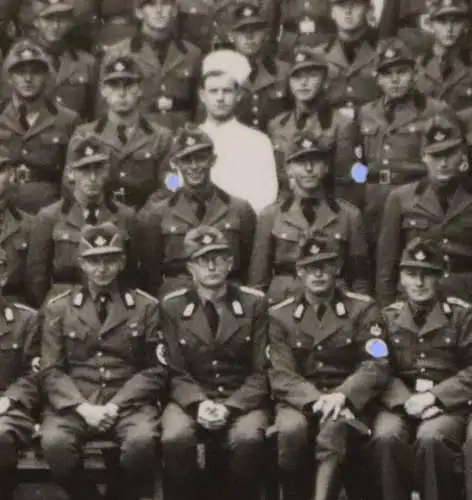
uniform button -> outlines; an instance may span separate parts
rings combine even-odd
[[[353,87],[352,86],[348,86],[347,88],[347,92],[350,93],[354,92],[353,91]]]
[[[230,229],[231,227],[231,223],[226,223],[225,225],[225,229]]]
[[[448,244],[449,242],[450,241],[446,238],[443,239],[443,244]]]
[[[468,88],[466,92],[468,96],[472,96],[472,88]]]
[[[132,332],[132,337],[137,337],[139,334],[139,332],[135,330],[135,331]]]
[[[469,400],[467,404],[470,406],[472,406],[472,400]]]
[[[222,393],[224,392],[224,388],[223,386],[219,386],[218,388],[218,392]]]
[[[297,342],[296,345],[297,349],[298,348],[302,347],[302,343],[301,342]]]
[[[382,159],[382,163],[383,165],[387,165],[389,164],[389,160],[388,159],[384,159],[383,161]]]
[[[419,357],[423,359],[426,357],[425,352],[424,354],[423,352],[419,354]]]
[[[389,151],[391,148],[389,144],[385,144],[384,146],[384,150]]]
[[[217,366],[218,364],[218,360],[213,360],[212,363],[213,366]]]
[[[102,389],[103,388],[106,388],[107,386],[107,385],[105,382],[101,384]]]
[[[102,351],[98,351],[97,354],[98,357],[102,357],[103,356],[103,352]]]
[[[122,178],[126,177],[126,173],[122,171],[120,173],[120,178]]]
[[[28,154],[28,150],[26,149],[22,149],[22,151],[21,151],[23,155],[24,155]]]
[[[349,337],[346,341],[347,344],[351,344],[352,343],[352,339],[350,338]]]
[[[319,367],[323,367],[324,365],[324,363],[320,361],[320,362],[317,363],[318,368]]]
[[[320,345],[318,345],[317,348],[318,351],[320,351],[324,348]]]
[[[424,343],[424,339],[422,338],[420,338],[419,341],[419,343],[422,343],[420,344]]]
[[[105,368],[103,367],[104,366],[100,367],[99,372],[103,374],[105,372]]]
[[[190,13],[195,14],[197,11],[196,6],[195,8],[194,6],[190,8]]]
[[[215,373],[215,378],[220,378],[220,374],[219,373]]]
[[[252,108],[252,112],[254,113],[258,113],[259,109],[257,106],[255,106]]]
[[[259,98],[258,94],[253,94],[253,101],[258,101],[259,99]]]
[[[18,349],[19,345],[16,343],[15,343],[12,345],[13,349]]]
[[[426,369],[424,368],[420,368],[419,372],[421,373],[425,373],[426,371]]]
[[[258,119],[254,119],[253,122],[254,125],[258,125],[259,124],[259,120]]]
[[[76,337],[76,333],[73,331],[74,332],[70,332],[69,335],[70,338],[74,338]]]
[[[179,342],[181,345],[186,345],[186,340],[184,339],[180,339]]]
[[[61,103],[62,103],[63,100],[61,96],[56,96],[56,102]]]
[[[448,262],[450,259],[449,255],[444,255],[443,257],[444,261]]]
[[[166,90],[166,85],[164,84],[163,83],[160,87],[161,90],[164,91]]]

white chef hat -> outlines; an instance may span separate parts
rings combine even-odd
[[[222,49],[209,53],[204,59],[202,65],[202,74],[203,78],[211,73],[222,73],[230,75],[239,85],[245,84],[251,72],[251,67],[247,58],[241,54],[233,50],[227,49]]]

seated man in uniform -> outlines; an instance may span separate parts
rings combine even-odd
[[[0,296],[0,399],[0,499],[5,500],[13,500],[14,492],[18,479],[16,472],[16,467],[19,455],[30,443],[40,402],[39,375],[40,330],[35,311],[21,304],[12,302],[4,297],[2,292]]]
[[[160,457],[156,456],[159,408],[167,382],[167,374],[158,327],[159,319],[157,300],[138,289],[132,289],[124,281],[121,275],[126,263],[125,236],[111,221],[100,225],[84,227],[81,233],[79,251],[81,268],[86,277],[86,285],[75,287],[51,300],[44,309],[42,352],[43,386],[48,402],[42,426],[42,447],[53,478],[67,491],[71,500],[94,500],[100,498],[97,487],[83,471],[82,448],[86,441],[94,438],[111,439],[119,443],[120,455],[119,498],[124,500],[139,499],[143,488],[151,482],[153,466]]]
[[[406,301],[393,303],[383,311],[387,327],[393,378],[382,399],[387,409],[378,414],[373,427],[373,435],[369,446],[372,462],[372,484],[377,487],[373,497],[388,500],[409,500],[414,489],[419,491],[422,499],[433,500],[446,500],[462,498],[462,483],[457,476],[457,466],[461,458],[461,449],[472,396],[472,310],[470,305],[457,298],[442,296],[438,292],[438,282],[444,270],[444,260],[439,248],[431,242],[415,238],[404,250],[400,265],[400,279],[406,295]]]
[[[303,285],[302,292],[272,307],[270,311],[269,334],[271,367],[269,376],[276,407],[275,421],[278,432],[278,465],[284,500],[296,500],[300,498],[303,481],[302,473],[305,469],[311,440],[314,433],[315,461],[316,471],[312,498],[316,500],[338,500],[343,480],[342,468],[369,431],[367,424],[374,410],[373,402],[387,385],[389,378],[388,350],[380,312],[370,297],[339,289],[336,285],[336,277],[339,271],[339,255],[332,241],[317,234],[303,242],[297,264],[297,273]]]
[[[218,480],[216,491],[224,491],[224,498],[233,500],[256,499],[264,467],[265,430],[268,424],[268,386],[266,373],[267,321],[266,300],[261,292],[229,283],[228,277],[233,261],[228,242],[220,231],[213,227],[201,226],[188,232],[184,243],[193,284],[188,288],[175,291],[162,300],[162,330],[168,349],[168,361],[183,373],[171,380],[171,400],[162,417],[162,444],[167,476],[173,500],[187,500],[196,496],[198,474],[196,448],[198,436],[203,435],[218,442],[224,461],[223,472]]]

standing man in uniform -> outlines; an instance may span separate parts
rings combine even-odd
[[[268,132],[274,146],[276,153],[280,190],[289,191],[288,180],[285,174],[285,155],[289,146],[296,134],[306,130],[310,131],[316,136],[330,136],[334,145],[334,170],[336,189],[336,196],[341,196],[360,205],[361,200],[356,199],[357,189],[351,178],[346,173],[352,168],[354,157],[354,133],[353,122],[344,116],[330,104],[326,97],[327,74],[328,70],[326,62],[322,57],[306,47],[296,47],[291,56],[291,64],[288,83],[290,94],[294,101],[294,109],[282,113],[277,116],[269,123]],[[361,198],[363,191],[358,195]]]
[[[153,119],[174,130],[188,122],[194,120],[198,100],[197,96],[201,59],[201,51],[196,46],[182,39],[181,34],[178,29],[178,11],[177,0],[136,0],[135,15],[140,23],[140,28],[134,36],[108,48],[108,51],[123,52],[131,52],[137,59],[142,68],[144,89],[141,103],[142,107]],[[102,103],[99,109],[104,108]]]
[[[441,295],[438,288],[439,280],[444,270],[444,261],[438,246],[415,237],[405,248],[400,264],[400,278],[407,300],[390,304],[382,311],[386,320],[393,379],[382,399],[387,408],[378,414],[373,426],[373,435],[368,447],[372,464],[371,484],[376,488],[373,497],[385,500],[410,500],[412,491],[417,490],[422,498],[430,500],[446,500],[462,498],[462,481],[458,475],[457,466],[461,459],[461,447],[463,443],[467,416],[470,412],[472,369],[472,312],[471,305],[455,297]]]
[[[472,59],[468,48],[465,44],[470,19],[469,6],[466,0],[436,0],[429,5],[429,19],[434,42],[430,50],[420,56],[417,67],[416,82],[417,88],[423,93],[432,97],[446,101],[453,109],[458,110],[472,107]]]
[[[238,286],[227,281],[233,262],[229,243],[216,228],[201,226],[190,231],[185,238],[185,249],[193,282],[189,288],[177,290],[165,297],[162,303],[162,331],[168,347],[168,360],[183,374],[172,378],[170,401],[162,417],[162,445],[172,499],[187,500],[195,495],[198,488],[198,470],[196,452],[197,436],[201,435],[218,440],[228,456],[222,477],[213,479],[220,485],[215,491],[225,491],[225,498],[232,500],[256,500],[264,469],[265,431],[268,424],[268,407],[269,393],[266,373],[267,321],[267,305],[263,294],[250,288]]]
[[[47,90],[54,73],[48,58],[42,49],[30,41],[24,39],[13,46],[4,63],[4,72],[13,91],[11,98],[2,104],[0,112],[0,143],[10,149],[19,185],[16,197],[16,203],[19,208],[34,214],[42,207],[56,201],[59,197],[67,145],[74,130],[80,121],[77,113],[50,101],[47,97]]]
[[[241,123],[265,131],[269,121],[281,112],[289,109],[290,103],[287,93],[287,80],[289,67],[288,63],[281,61],[268,51],[268,44],[270,40],[270,28],[257,5],[247,0],[238,4],[234,10],[233,21],[229,37],[235,50],[247,58],[251,67],[249,77],[242,86],[241,94],[236,111],[236,116]]]
[[[390,39],[380,42],[376,64],[377,74],[377,81],[383,92],[383,96],[371,103],[365,104],[359,111],[358,122],[360,143],[355,149],[356,157],[369,169],[365,189],[364,213],[370,249],[374,253],[386,197],[393,187],[419,179],[426,174],[426,168],[422,160],[421,149],[421,140],[425,122],[433,114],[446,108],[446,103],[422,95],[415,87],[415,60],[409,48],[399,39]]]
[[[147,275],[153,263],[142,256],[150,254],[149,244],[145,237],[145,231],[138,228],[134,212],[126,206],[114,202],[106,185],[110,176],[110,154],[99,140],[90,136],[75,145],[71,155],[69,167],[73,183],[73,191],[64,198],[40,211],[35,219],[31,232],[26,271],[27,285],[36,306],[40,307],[47,296],[52,297],[82,281],[82,277],[78,253],[81,231],[84,225],[89,224],[95,225],[110,221],[128,235],[126,277],[129,283],[142,285],[147,283],[147,278],[140,279],[139,272]],[[140,261],[143,268],[137,268]]]
[[[336,246],[340,257],[340,278],[346,282],[350,288],[363,292],[369,292],[371,288],[368,253],[364,230],[360,211],[350,203],[334,198],[332,191],[332,177],[333,145],[331,136],[317,136],[306,130],[294,137],[287,152],[286,161],[287,176],[290,180],[291,192],[286,198],[266,208],[260,215],[255,236],[249,276],[249,285],[268,290],[269,299],[273,304],[299,292],[301,284],[296,274],[296,262],[298,258],[300,244],[316,232],[320,232]]]
[[[216,160],[212,141],[203,131],[193,125],[188,125],[178,133],[170,161],[173,168],[184,184],[169,200],[150,199],[140,215],[144,226],[152,233],[155,249],[149,253],[153,255],[152,266],[147,272],[156,274],[152,281],[157,283],[163,278],[158,295],[163,295],[189,284],[191,277],[186,266],[186,257],[183,242],[188,231],[200,225],[217,227],[225,235],[232,250],[233,265],[229,278],[242,284],[247,282],[250,257],[253,246],[256,217],[248,202],[232,197],[217,187],[210,181],[210,173]]]
[[[167,169],[166,161],[170,150],[172,138],[170,130],[150,121],[138,107],[143,95],[143,74],[136,57],[131,54],[108,52],[103,60],[100,83],[100,92],[106,104],[107,114],[96,121],[79,126],[71,140],[69,149],[73,149],[76,140],[81,141],[84,136],[92,134],[100,138],[103,143],[113,151],[114,159],[110,182],[110,188],[114,193],[116,200],[138,210],[145,204],[148,197],[159,189],[163,197],[168,193],[165,185]]]
[[[82,461],[82,447],[86,441],[100,436],[114,440],[119,444],[121,473],[117,479],[120,483],[120,498],[126,500],[139,499],[143,489],[151,479],[153,466],[160,457],[156,456],[159,409],[167,383],[167,371],[163,357],[159,329],[159,317],[157,300],[138,289],[130,288],[121,277],[126,262],[125,241],[122,232],[110,222],[95,226],[87,226],[82,229],[79,249],[80,265],[86,277],[86,285],[75,287],[50,301],[44,310],[44,320],[41,364],[44,388],[48,404],[42,424],[42,448],[53,478],[66,490],[71,500],[93,500],[101,498],[97,487],[84,472]]]
[[[446,260],[446,272],[441,283],[446,295],[454,295],[466,299],[472,296],[472,275],[470,263],[472,252],[471,232],[472,228],[472,193],[468,172],[469,168],[465,135],[462,125],[454,115],[440,114],[427,122],[423,136],[421,154],[428,171],[428,176],[422,180],[396,188],[388,196],[378,238],[377,259],[376,289],[380,302],[384,305],[390,304],[396,300],[398,292],[398,270],[402,252],[406,244],[415,237],[433,238],[441,247]]]
[[[220,50],[207,55],[203,62],[200,89],[200,99],[205,107],[207,118],[200,128],[212,138],[217,158],[211,176],[213,182],[220,188],[232,196],[248,201],[257,214],[276,199],[278,188],[275,158],[270,139],[265,134],[241,123],[236,117],[238,104],[243,92],[242,88],[249,77],[251,70],[248,60],[243,55],[231,50]]]
[[[335,284],[341,266],[336,245],[318,234],[303,243],[297,263],[297,273],[303,284],[301,292],[272,307],[270,311],[269,335],[271,368],[269,374],[276,411],[275,424],[278,431],[278,465],[284,500],[297,500],[303,497],[301,491],[309,453],[313,447],[316,469],[312,498],[316,500],[337,500],[342,488],[343,478],[342,469],[348,458],[358,449],[360,436],[353,427],[367,434],[366,426],[372,413],[372,404],[388,383],[389,375],[388,351],[380,312],[370,297],[339,289]]]
[[[30,444],[35,424],[35,416],[39,408],[40,400],[39,375],[40,331],[36,312],[32,309],[19,303],[13,303],[1,294],[0,301],[0,328],[2,333],[0,341],[0,363],[1,367],[0,386],[0,493],[2,500],[14,500],[14,491],[18,483],[16,468],[19,454]]]

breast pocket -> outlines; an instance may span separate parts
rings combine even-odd
[[[129,352],[134,362],[139,363],[143,363],[146,358],[146,351],[147,349],[145,332],[142,326],[137,324],[130,328],[127,335],[128,339],[128,344]]]
[[[185,67],[180,69],[171,75],[167,77],[165,82],[167,95],[171,96],[180,101],[189,101],[192,96],[194,92],[193,81],[191,72],[190,68]]]
[[[87,334],[86,332],[71,328],[64,328],[64,342],[67,360],[72,362],[83,361],[87,360],[90,357],[89,348],[87,341]]]
[[[20,374],[22,367],[22,361],[24,346],[22,340],[14,338],[12,332],[3,336],[0,340],[0,373],[2,376],[2,381],[13,381],[15,374]]]
[[[402,223],[402,229],[405,235],[407,242],[419,236],[423,236],[428,230],[431,224],[429,220],[423,217],[419,217],[412,215],[408,215],[403,218]]]
[[[53,232],[54,256],[53,260],[55,270],[67,268],[77,268],[78,244],[79,244],[80,236],[78,232],[67,229],[55,228]]]
[[[228,241],[233,251],[233,256],[235,263],[239,263],[240,259],[241,233],[241,228],[240,221],[235,217],[219,223],[216,227],[224,234]]]
[[[284,84],[280,82],[280,84],[274,86],[267,92],[266,97],[266,112],[268,119],[276,116],[282,112],[287,108],[287,90]]]
[[[57,102],[76,111],[81,111],[82,107],[83,107],[87,97],[88,86],[90,82],[89,75],[85,72],[72,75],[56,89]]]
[[[387,138],[390,146],[390,157],[394,158],[394,159],[414,162],[415,161],[419,162],[421,159],[420,155],[422,135],[420,124],[411,124],[397,131]]]
[[[167,262],[185,259],[185,255],[183,247],[183,242],[186,234],[190,228],[189,226],[177,223],[173,223],[173,221],[164,222],[162,229],[163,237],[163,243],[164,261]]]
[[[391,334],[389,338],[390,350],[390,357],[399,370],[410,370],[416,363],[416,347],[410,336],[407,332],[397,331]]]
[[[301,231],[294,228],[281,225],[276,225],[272,232],[274,255],[274,259],[275,263],[295,262],[298,256],[299,243],[304,235],[303,235]]]
[[[373,162],[377,157],[379,151],[380,143],[380,128],[378,124],[369,123],[361,125],[361,133],[363,142],[364,150],[364,154],[367,160]]]
[[[157,176],[153,151],[145,149],[137,151],[135,151],[126,165],[126,169],[128,173],[126,180],[131,183],[147,189],[152,189],[155,185]]]

